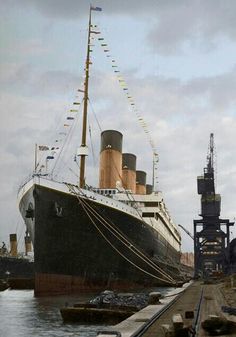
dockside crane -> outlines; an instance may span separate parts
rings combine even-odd
[[[206,274],[211,270],[226,273],[229,268],[229,257],[230,228],[234,223],[226,219],[220,219],[221,205],[221,196],[215,192],[214,165],[214,153],[215,149],[214,144],[214,136],[211,132],[210,137],[209,148],[207,156],[207,164],[203,171],[203,175],[197,177],[198,194],[201,195],[201,213],[199,214],[201,218],[193,221],[194,225],[194,247],[195,269],[195,277]]]
[[[193,239],[191,240],[194,240],[194,236],[183,226],[180,224],[177,225],[182,228],[186,233],[187,234]]]

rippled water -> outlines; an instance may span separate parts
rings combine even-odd
[[[65,303],[72,304],[79,302],[86,301],[94,297],[94,295],[86,295],[78,297],[57,297],[35,298],[32,290],[7,290],[0,293],[0,337],[30,337],[34,336],[41,337],[71,337],[75,336],[84,337],[95,337],[98,330],[105,330],[104,326],[91,325],[89,326],[77,324],[64,324],[61,318],[59,308],[64,306]],[[154,289],[163,293],[168,292],[171,288],[160,288]]]
[[[71,336],[90,337],[96,336],[98,330],[104,329],[104,326],[87,326],[76,324],[64,324],[62,321],[59,308],[65,305],[65,301],[71,304],[83,300],[83,298],[54,297],[40,298],[35,298],[33,292],[28,290],[7,290],[3,292],[0,292],[0,337],[26,337],[30,336],[49,337],[67,337]],[[84,298],[85,301],[88,298]]]

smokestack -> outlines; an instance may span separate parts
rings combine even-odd
[[[31,239],[29,236],[25,236],[25,255],[27,256],[29,252],[32,252],[32,248]]]
[[[122,179],[123,187],[128,190],[131,190],[134,194],[136,191],[136,157],[134,154],[128,153],[123,153],[122,156]]]
[[[121,182],[122,172],[122,140],[123,136],[120,132],[113,130],[106,130],[101,133],[101,143],[100,162],[99,183],[99,187],[103,189],[110,188],[116,188],[117,182]]]
[[[153,185],[149,184],[146,184],[146,194],[151,194],[153,191]]]
[[[136,194],[142,194],[142,195],[146,194],[146,172],[142,171],[136,171]]]
[[[17,234],[10,234],[10,255],[14,257],[17,257]]]

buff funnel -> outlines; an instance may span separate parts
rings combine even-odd
[[[99,187],[103,189],[109,189],[116,188],[117,184],[121,185],[122,177],[122,142],[123,136],[120,132],[113,130],[106,130],[101,133],[101,143],[100,162],[99,183]]]
[[[136,194],[146,194],[146,172],[142,171],[136,171]]]
[[[123,187],[127,190],[131,190],[133,194],[134,193],[136,192],[136,157],[134,154],[128,153],[123,153],[122,156],[122,179]]]

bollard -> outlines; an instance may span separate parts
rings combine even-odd
[[[162,296],[161,293],[157,292],[151,292],[150,294],[149,292],[148,304],[151,305],[160,304],[160,301],[159,301]]]

